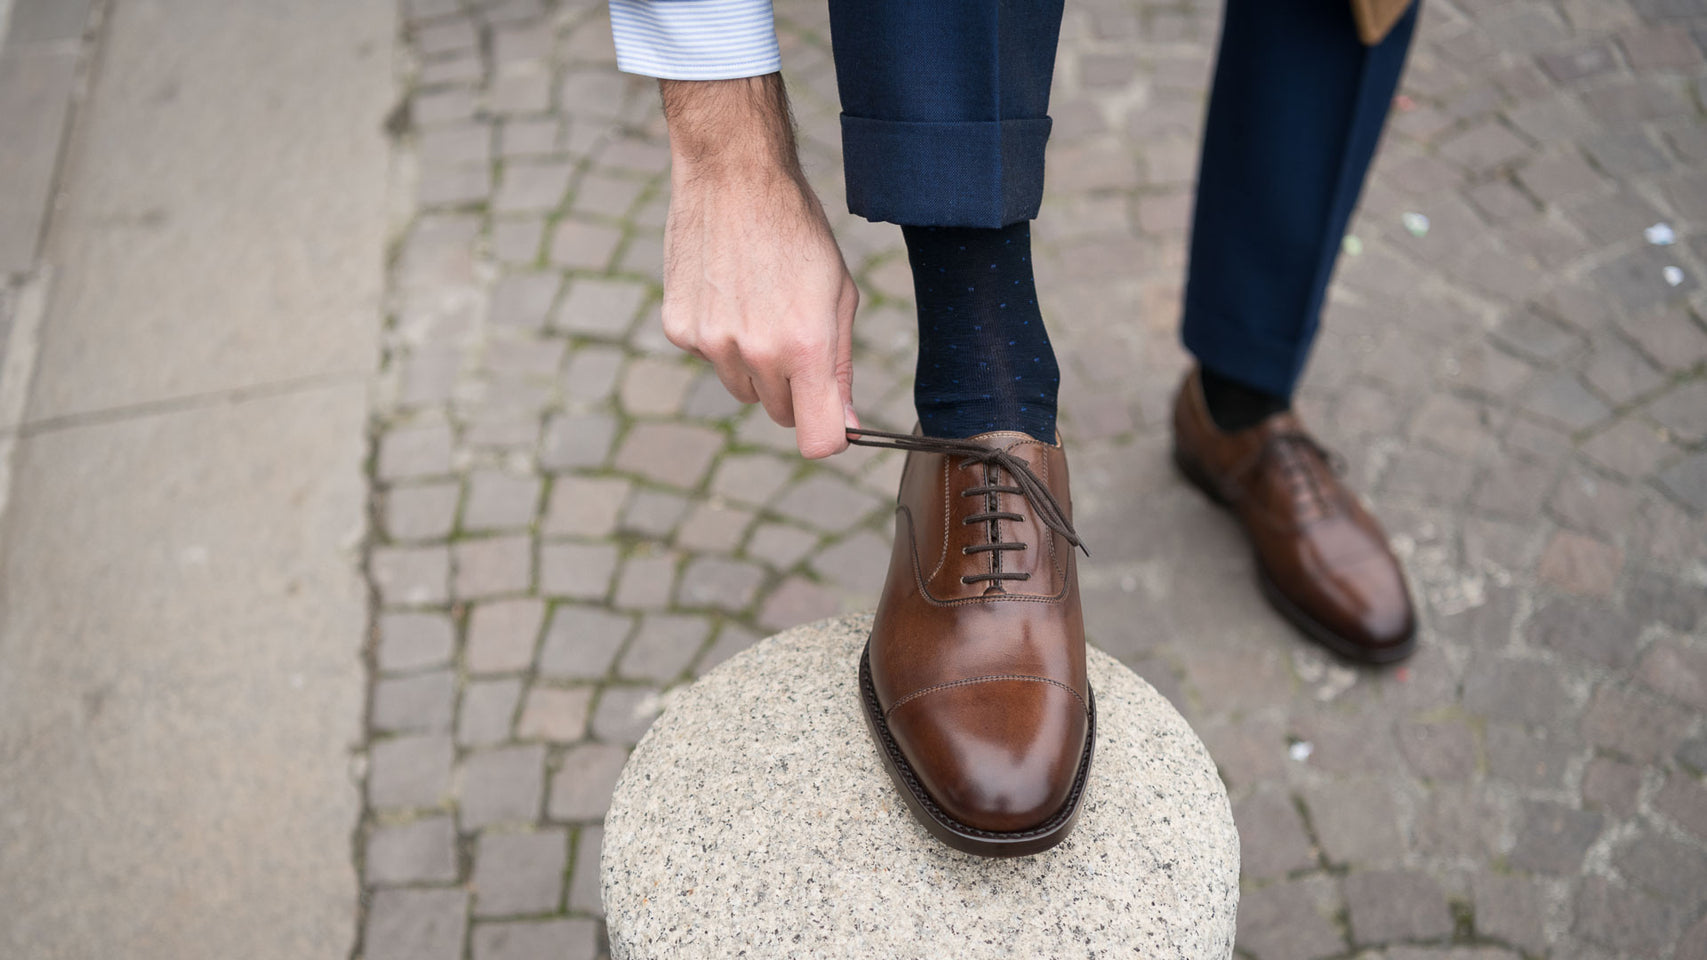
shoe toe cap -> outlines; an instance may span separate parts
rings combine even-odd
[[[889,728],[925,790],[947,816],[976,829],[1005,833],[1029,829],[1045,822],[1066,805],[1084,749],[1087,716],[1084,704],[1069,686],[1041,679],[989,678],[948,685],[903,701],[889,713]]]

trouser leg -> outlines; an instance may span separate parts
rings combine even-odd
[[[1228,0],[1203,143],[1182,326],[1184,344],[1209,370],[1282,398],[1291,395],[1308,355],[1343,234],[1359,195],[1405,61],[1418,12],[1415,5],[1380,44],[1370,48],[1359,42],[1347,4],[1340,0]]]
[[[908,225],[995,228],[1035,218],[1042,195],[1045,146],[1050,128],[1047,109],[1063,5],[1062,0],[829,0],[834,56],[843,111],[843,152],[850,211],[867,219]]]

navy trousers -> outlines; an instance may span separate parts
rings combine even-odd
[[[1227,0],[1202,149],[1182,326],[1184,345],[1209,369],[1267,392],[1290,397],[1307,358],[1332,270],[1400,76],[1418,15],[1415,5],[1381,44],[1370,48],[1358,40],[1347,0]],[[1063,0],[829,0],[842,117],[849,211],[872,220],[911,225],[996,227],[1036,217],[1043,191],[1048,102]]]

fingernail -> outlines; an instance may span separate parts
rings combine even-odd
[[[859,421],[851,402],[844,404],[844,418],[846,429],[859,429]]]

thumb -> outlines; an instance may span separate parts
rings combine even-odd
[[[859,429],[860,423],[853,402],[853,345],[852,328],[859,297],[857,289],[849,279],[844,288],[844,293],[838,304],[838,331],[836,377],[844,415],[844,424],[847,429]]]

